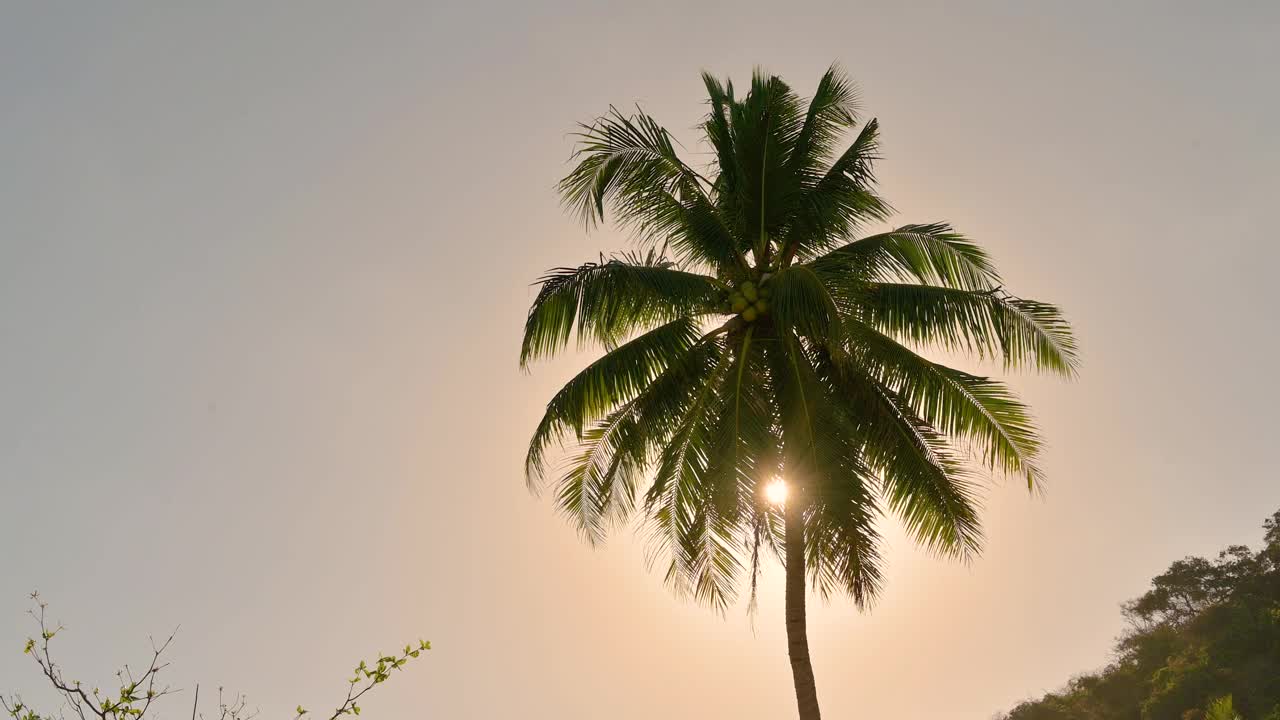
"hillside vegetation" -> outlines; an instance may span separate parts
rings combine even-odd
[[[1075,677],[1062,690],[1022,704],[997,718],[1012,720],[1280,720],[1280,510],[1265,521],[1263,547],[1256,552],[1245,546],[1229,546],[1214,558],[1190,557],[1177,561],[1153,580],[1149,591],[1122,606],[1129,628],[1117,643],[1115,661],[1101,671]]]

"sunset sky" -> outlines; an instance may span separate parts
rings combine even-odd
[[[1280,243],[1273,237],[1280,184],[1280,3],[1076,2],[584,3],[539,3],[0,3],[0,689],[42,699],[40,680],[21,652],[28,592],[38,588],[69,628],[60,650],[70,676],[106,683],[119,663],[144,660],[147,637],[179,626],[171,683],[246,692],[265,718],[338,704],[355,660],[424,636],[436,649],[365,702],[365,718],[708,719],[773,720],[795,716],[782,622],[782,570],[769,566],[754,619],[741,603],[722,617],[673,597],[644,565],[642,540],[623,533],[595,551],[523,483],[523,452],[543,404],[587,355],[518,370],[520,331],[540,273],[628,246],[627,236],[607,227],[589,235],[560,209],[553,185],[566,172],[575,122],[637,102],[674,132],[697,164],[708,160],[693,128],[705,111],[700,70],[743,81],[760,64],[807,95],[833,60],[860,82],[866,115],[882,122],[881,187],[904,222],[950,221],[993,253],[1012,291],[1061,305],[1078,332],[1084,368],[1077,382],[1014,376],[1048,438],[1046,493],[1032,498],[1017,481],[993,484],[986,499],[987,551],[967,568],[920,552],[890,523],[886,592],[869,615],[841,600],[811,604],[809,630],[819,691],[830,718],[985,718],[1108,661],[1122,603],[1175,558],[1259,540],[1261,520],[1280,506],[1280,477],[1275,468]],[[190,694],[173,701],[167,716],[189,712]]]

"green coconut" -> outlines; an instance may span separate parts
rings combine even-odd
[[[740,295],[735,295],[731,302],[731,308],[734,313],[740,313],[747,308],[749,304],[746,298],[745,298]]]
[[[767,313],[769,308],[768,304],[765,300],[761,299],[754,304],[754,307],[758,314],[763,315]]]
[[[753,302],[759,298],[757,288],[748,284],[742,288],[742,295],[749,301]]]
[[[757,312],[754,306],[748,307],[741,313],[742,318],[748,322],[754,322],[757,318]]]

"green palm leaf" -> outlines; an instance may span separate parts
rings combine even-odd
[[[621,259],[612,259],[604,262],[587,263],[575,268],[559,268],[548,273],[540,281],[541,287],[527,318],[521,352],[521,366],[527,368],[532,361],[553,355],[564,347],[576,332],[580,342],[590,340],[606,345],[615,344],[634,332],[692,315],[713,311],[723,292],[723,284],[711,277],[676,269],[668,263],[640,264]]]
[[[654,481],[645,498],[654,526],[653,540],[671,556],[665,580],[678,592],[691,594],[698,601],[722,610],[733,600],[736,576],[743,568],[734,547],[734,521],[718,511],[714,478],[708,471],[716,418],[712,411],[724,406],[719,394],[734,362],[726,354],[704,380],[693,402],[689,404],[658,460]]]
[[[832,65],[820,80],[809,103],[803,124],[788,158],[788,170],[798,178],[806,180],[820,176],[821,169],[820,165],[828,160],[841,136],[856,123],[858,112],[858,95],[856,86],[838,66]]]
[[[775,327],[784,332],[793,332],[803,337],[838,342],[841,335],[841,313],[836,301],[820,277],[810,268],[804,265],[796,265],[784,269],[769,279],[769,286],[772,290],[772,316]]]
[[[942,554],[970,557],[980,551],[982,538],[978,517],[976,489],[965,467],[955,458],[942,432],[918,415],[908,401],[846,355],[829,354],[822,357],[823,369],[836,389],[846,400],[845,405],[863,440],[866,463],[882,477],[884,496],[889,506],[921,543]]]
[[[1040,441],[1030,410],[1000,382],[966,373],[926,360],[904,346],[869,328],[855,324],[852,331],[861,362],[882,383],[900,397],[922,418],[932,426],[954,438],[963,439],[975,444],[989,469],[1025,476],[1030,487],[1042,481],[1042,474],[1037,464]]]
[[[612,351],[586,368],[573,378],[552,398],[531,442],[526,461],[526,472],[531,481],[539,478],[544,468],[544,457],[547,447],[565,431],[571,429],[581,436],[586,426],[599,420],[623,403],[632,399],[648,388],[657,376],[671,366],[681,361],[701,335],[700,330],[690,318],[682,317],[640,336]]]
[[[974,353],[981,357],[1000,357],[1007,369],[1029,367],[1068,376],[1074,376],[1079,363],[1074,337],[1060,310],[1049,304],[1013,297],[998,291],[982,292],[933,286],[891,283],[857,284],[841,297],[851,308],[850,314],[869,325],[892,336],[923,345],[931,345],[953,351]]]
[[[782,244],[782,260],[785,265],[794,257],[806,258],[814,256],[831,248],[848,238],[867,222],[886,219],[891,211],[890,206],[874,192],[875,179],[872,167],[878,156],[878,122],[873,119],[867,123],[851,145],[812,186],[799,195],[794,204],[798,209],[791,221]]]
[[[865,237],[833,250],[809,263],[821,276],[835,276],[847,274],[869,281],[913,280],[922,283],[969,290],[990,290],[1000,285],[998,272],[982,249],[943,223],[924,225],[906,225],[891,231]]]
[[[625,116],[614,107],[593,123],[582,125],[578,134],[579,144],[574,156],[580,162],[559,185],[566,206],[589,225],[604,218],[606,202],[616,200],[628,212],[647,213],[644,203],[655,189],[671,195],[700,194],[702,178],[679,158],[670,134],[655,121],[641,111],[630,117]]]

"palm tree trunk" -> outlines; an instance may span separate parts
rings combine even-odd
[[[788,648],[800,720],[821,720],[813,671],[808,646],[806,619],[805,549],[802,511],[797,497],[784,508],[785,574],[785,618],[788,642]]]

